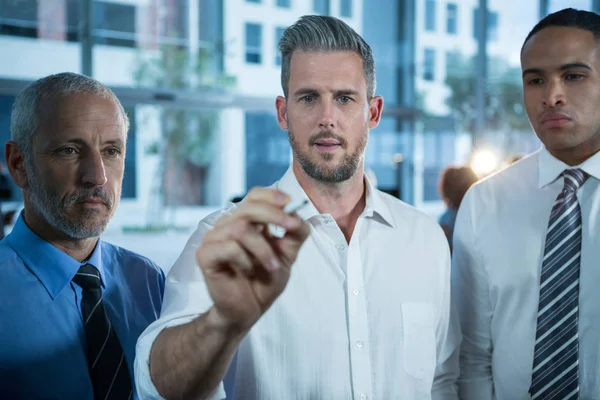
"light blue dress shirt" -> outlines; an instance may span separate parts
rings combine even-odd
[[[10,234],[0,242],[0,399],[93,399],[93,389],[87,366],[85,334],[81,311],[81,288],[70,281],[82,264],[35,234],[26,224],[21,214]],[[137,339],[147,326],[159,317],[164,289],[164,274],[158,266],[144,257],[100,240],[87,263],[94,265],[100,272],[103,285],[103,300],[104,306],[123,348],[130,373],[133,377],[133,366]]]

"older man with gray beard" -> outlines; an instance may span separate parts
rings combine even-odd
[[[49,399],[137,399],[132,373],[137,337],[160,314],[165,276],[158,266],[146,258],[103,241],[99,238],[112,218],[120,199],[129,121],[118,99],[108,88],[93,79],[73,73],[63,73],[46,77],[32,83],[19,94],[14,102],[11,120],[11,140],[5,146],[6,163],[13,180],[23,191],[24,209],[10,234],[0,244],[0,385],[0,398]]]

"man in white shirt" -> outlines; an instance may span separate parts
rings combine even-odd
[[[598,312],[600,277],[598,262],[600,255],[600,112],[600,16],[593,13],[568,9],[549,15],[537,24],[526,39],[521,54],[525,107],[532,126],[543,145],[540,150],[471,188],[461,205],[454,234],[453,281],[463,332],[461,359],[460,397],[467,400],[572,399],[600,399],[600,316]]]
[[[253,189],[239,206],[207,217],[200,224],[169,274],[161,319],[144,333],[138,343],[136,366],[140,395],[145,398],[225,398],[238,399],[383,399],[457,399],[459,333],[457,319],[451,323],[449,253],[445,237],[435,221],[398,200],[375,189],[364,175],[364,153],[370,130],[379,124],[384,99],[375,95],[375,73],[372,53],[365,41],[341,20],[324,16],[305,16],[286,30],[280,43],[282,54],[282,84],[285,96],[276,98],[279,126],[288,132],[293,153],[292,165],[275,187]],[[309,201],[291,218],[282,210],[289,199]],[[265,224],[281,225],[288,230],[282,240],[272,235]]]

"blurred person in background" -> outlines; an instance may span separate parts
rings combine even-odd
[[[10,233],[0,244],[0,399],[136,399],[132,372],[138,335],[160,314],[165,274],[147,258],[100,240],[120,201],[129,120],[119,101],[110,89],[93,79],[73,73],[61,73],[40,79],[27,86],[15,99],[11,116],[11,140],[5,146],[6,163],[12,179],[23,190],[24,208]]]
[[[457,213],[463,198],[469,188],[479,179],[470,167],[466,166],[449,166],[442,171],[439,182],[439,192],[446,206],[444,213],[440,216],[438,221],[444,232],[448,240],[451,250],[452,248],[453,232]]]
[[[239,205],[203,219],[168,276],[162,317],[145,331],[139,340],[136,361],[136,381],[141,395],[146,398],[203,399],[403,399],[418,400],[457,399],[458,353],[460,334],[450,303],[450,258],[446,240],[435,220],[373,187],[364,170],[364,155],[370,132],[380,121],[384,99],[375,94],[375,69],[371,47],[344,22],[330,16],[305,16],[286,29],[281,40],[283,95],[276,98],[278,125],[287,132],[293,152],[292,164],[282,178],[270,188],[254,188]],[[296,214],[288,215],[283,209],[291,199],[308,201]],[[267,224],[285,227],[285,237],[273,236]]]
[[[12,213],[2,209],[2,200],[10,200],[12,197],[12,190],[10,180],[10,178],[7,173],[4,164],[0,163],[0,240],[5,237],[5,225],[10,221],[10,217]]]
[[[600,16],[591,12],[566,9],[547,16],[534,27],[525,40],[521,52],[522,77],[525,108],[532,127],[543,145],[539,150],[475,185],[468,191],[459,210],[454,234],[453,287],[458,305],[463,334],[461,358],[460,398],[467,400],[563,399],[600,399],[600,291],[600,224],[600,85]]]

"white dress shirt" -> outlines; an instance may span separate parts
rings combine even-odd
[[[297,213],[311,224],[311,234],[301,249],[284,292],[252,328],[239,347],[225,380],[212,398],[225,398],[224,387],[230,399],[290,400],[381,399],[456,399],[460,334],[457,313],[450,314],[450,258],[446,238],[435,221],[396,199],[373,188],[367,181],[366,208],[357,221],[351,241],[347,243],[341,230],[329,214],[319,214],[311,202]],[[195,261],[195,251],[207,231],[211,229],[218,217],[218,213],[204,219],[188,242],[182,254],[168,275],[161,317],[144,332],[138,341],[135,374],[141,398],[159,398],[149,376],[148,360],[152,342],[163,328],[188,322],[206,311],[213,305],[201,273]],[[295,199],[307,198],[290,168],[281,180],[274,185]]]
[[[461,359],[460,398],[468,400],[518,400],[531,398],[528,393],[531,382],[537,322],[541,267],[547,230],[552,206],[563,187],[562,172],[569,167],[543,148],[470,189],[460,207],[454,232],[453,277],[453,290],[457,301],[463,332]],[[600,153],[578,166],[590,176],[577,193],[581,209],[583,228],[580,267],[579,321],[579,366],[581,399],[600,399],[600,263]]]

